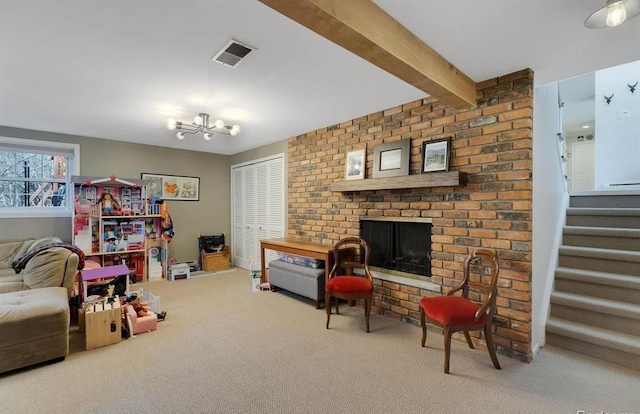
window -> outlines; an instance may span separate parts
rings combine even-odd
[[[71,144],[4,137],[0,137],[0,218],[21,217],[49,217],[70,216],[73,203],[73,187],[70,176],[79,174],[79,145]]]

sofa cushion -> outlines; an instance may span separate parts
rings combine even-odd
[[[12,274],[7,275],[3,276],[0,276],[0,294],[4,293],[21,291],[29,288],[24,285],[22,275],[17,275],[11,268]]]
[[[67,260],[71,252],[65,248],[55,247],[40,252],[28,261],[24,269],[21,273],[25,284],[28,288],[33,289],[48,287],[54,287],[63,286],[64,277],[66,272]]]
[[[27,253],[36,249],[36,248],[54,243],[60,243],[63,241],[59,238],[54,236],[48,236],[33,241],[33,242],[29,248],[28,247]],[[20,258],[16,256],[14,260]]]
[[[33,240],[10,240],[0,242],[0,269],[4,269],[7,268],[11,269],[11,265],[14,260],[26,253],[28,249],[32,244]]]
[[[66,356],[68,352],[69,336],[69,322],[70,316],[66,289],[57,287],[9,293],[0,295],[0,354],[0,373],[45,361]]]

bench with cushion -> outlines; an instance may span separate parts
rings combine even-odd
[[[289,263],[279,260],[274,260],[269,263],[269,282],[273,290],[279,288],[308,298],[314,300],[314,307],[319,308],[320,301],[324,300],[325,292],[325,268],[316,269]]]

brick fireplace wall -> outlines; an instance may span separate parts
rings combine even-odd
[[[288,142],[288,234],[330,243],[348,235],[360,236],[359,221],[361,216],[422,217],[432,218],[432,281],[446,289],[461,280],[463,259],[471,250],[481,247],[497,251],[501,265],[494,340],[501,354],[525,361],[531,360],[532,176],[533,71],[527,69],[478,83],[476,106],[465,110],[452,109],[431,98],[422,99],[291,138]],[[346,152],[366,148],[367,157],[365,179],[372,176],[374,146],[403,139],[411,139],[410,174],[420,174],[422,142],[452,137],[450,169],[464,171],[469,175],[465,186],[353,192],[332,192],[328,185],[337,180],[344,180]],[[373,312],[415,324],[419,319],[419,298],[439,293],[401,284],[375,279]]]

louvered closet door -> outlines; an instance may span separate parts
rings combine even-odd
[[[254,256],[259,264],[260,256],[260,240],[284,237],[284,173],[283,162],[280,160],[273,160],[262,163],[257,166],[257,209],[256,242],[254,246]],[[266,263],[277,258],[277,253],[269,250],[265,259]]]
[[[282,155],[272,159],[263,160],[241,166],[233,167],[233,199],[234,228],[233,241],[234,251],[232,252],[234,265],[242,268],[260,270],[260,239],[283,237],[285,233],[284,204],[284,160]],[[267,262],[278,257],[275,252],[269,252]]]
[[[233,228],[232,241],[233,239],[232,249],[233,263],[239,265],[239,263],[246,258],[248,259],[248,255],[244,245],[244,217],[242,213],[243,211],[244,189],[244,170],[239,168],[234,170],[232,174],[233,198]]]

